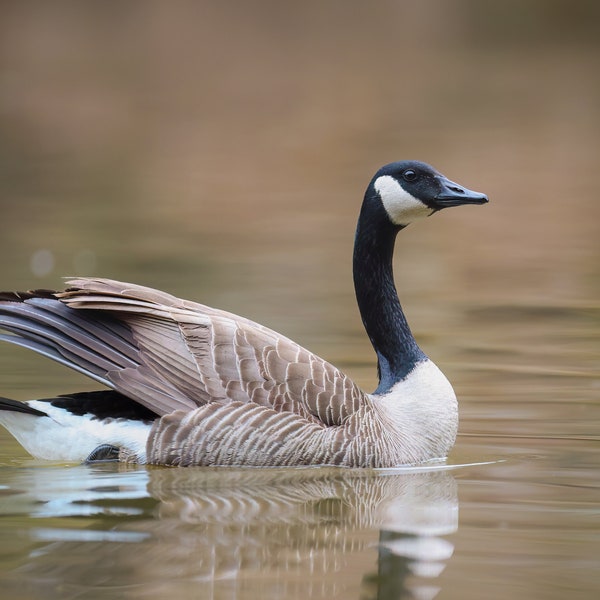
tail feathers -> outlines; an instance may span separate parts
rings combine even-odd
[[[18,345],[26,347],[84,374],[109,387],[115,387],[107,378],[108,371],[116,371],[130,367],[135,368],[140,365],[139,354],[133,342],[131,334],[127,326],[108,315],[103,315],[101,320],[95,312],[77,311],[66,306],[57,299],[27,295],[25,300],[20,299],[21,295],[9,298],[2,294],[0,305],[0,328],[13,335],[0,335],[0,339]]]
[[[0,411],[5,411],[22,413],[31,415],[35,416],[44,417],[48,416],[46,413],[36,409],[23,402],[18,401],[2,397],[0,397]]]

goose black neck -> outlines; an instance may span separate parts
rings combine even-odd
[[[390,390],[393,385],[407,376],[416,364],[427,358],[418,346],[408,325],[400,303],[394,282],[392,261],[396,236],[402,227],[392,224],[375,191],[370,187],[363,203],[356,232],[353,262],[353,272],[356,296],[363,323],[378,358],[379,385],[374,393],[384,393]]]

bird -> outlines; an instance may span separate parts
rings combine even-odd
[[[450,382],[417,344],[401,306],[394,281],[393,258],[396,236],[404,227],[449,207],[488,203],[487,196],[455,183],[423,161],[405,160],[385,165],[375,173],[366,190],[358,218],[353,253],[353,275],[356,298],[362,321],[377,358],[378,385],[372,393],[364,391],[341,370],[283,335],[243,317],[139,285],[93,277],[69,279],[63,291],[0,292],[0,339],[35,351],[102,384],[105,389],[26,401],[0,398],[0,423],[35,458],[67,462],[115,461],[168,466],[199,466],[274,467],[323,465],[360,468],[390,468],[445,460],[455,441],[458,425],[458,402]]]

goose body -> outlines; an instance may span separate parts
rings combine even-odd
[[[363,321],[378,358],[379,385],[374,393],[366,393],[334,366],[280,334],[240,316],[181,299],[153,289],[106,279],[86,278],[69,280],[66,291],[5,292],[0,295],[0,339],[32,349],[97,381],[110,389],[23,402],[0,398],[0,421],[34,457],[75,462],[106,459],[165,465],[232,465],[236,466],[335,465],[354,467],[389,467],[445,458],[455,441],[458,421],[457,401],[450,383],[414,340],[400,306],[393,279],[392,259],[396,234],[408,224],[450,206],[485,203],[488,198],[452,182],[423,162],[402,161],[380,168],[367,188],[357,227],[354,254],[354,276],[357,299]]]

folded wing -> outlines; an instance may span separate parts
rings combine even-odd
[[[86,278],[70,280],[67,291],[51,294],[44,292],[0,296],[0,327],[14,334],[0,336],[7,341],[23,345],[71,367],[134,399],[161,416],[177,410],[191,411],[208,403],[249,402],[281,412],[287,410],[319,425],[339,425],[364,402],[365,394],[345,375],[333,366],[287,338],[242,317],[177,298],[157,290],[111,280]]]

